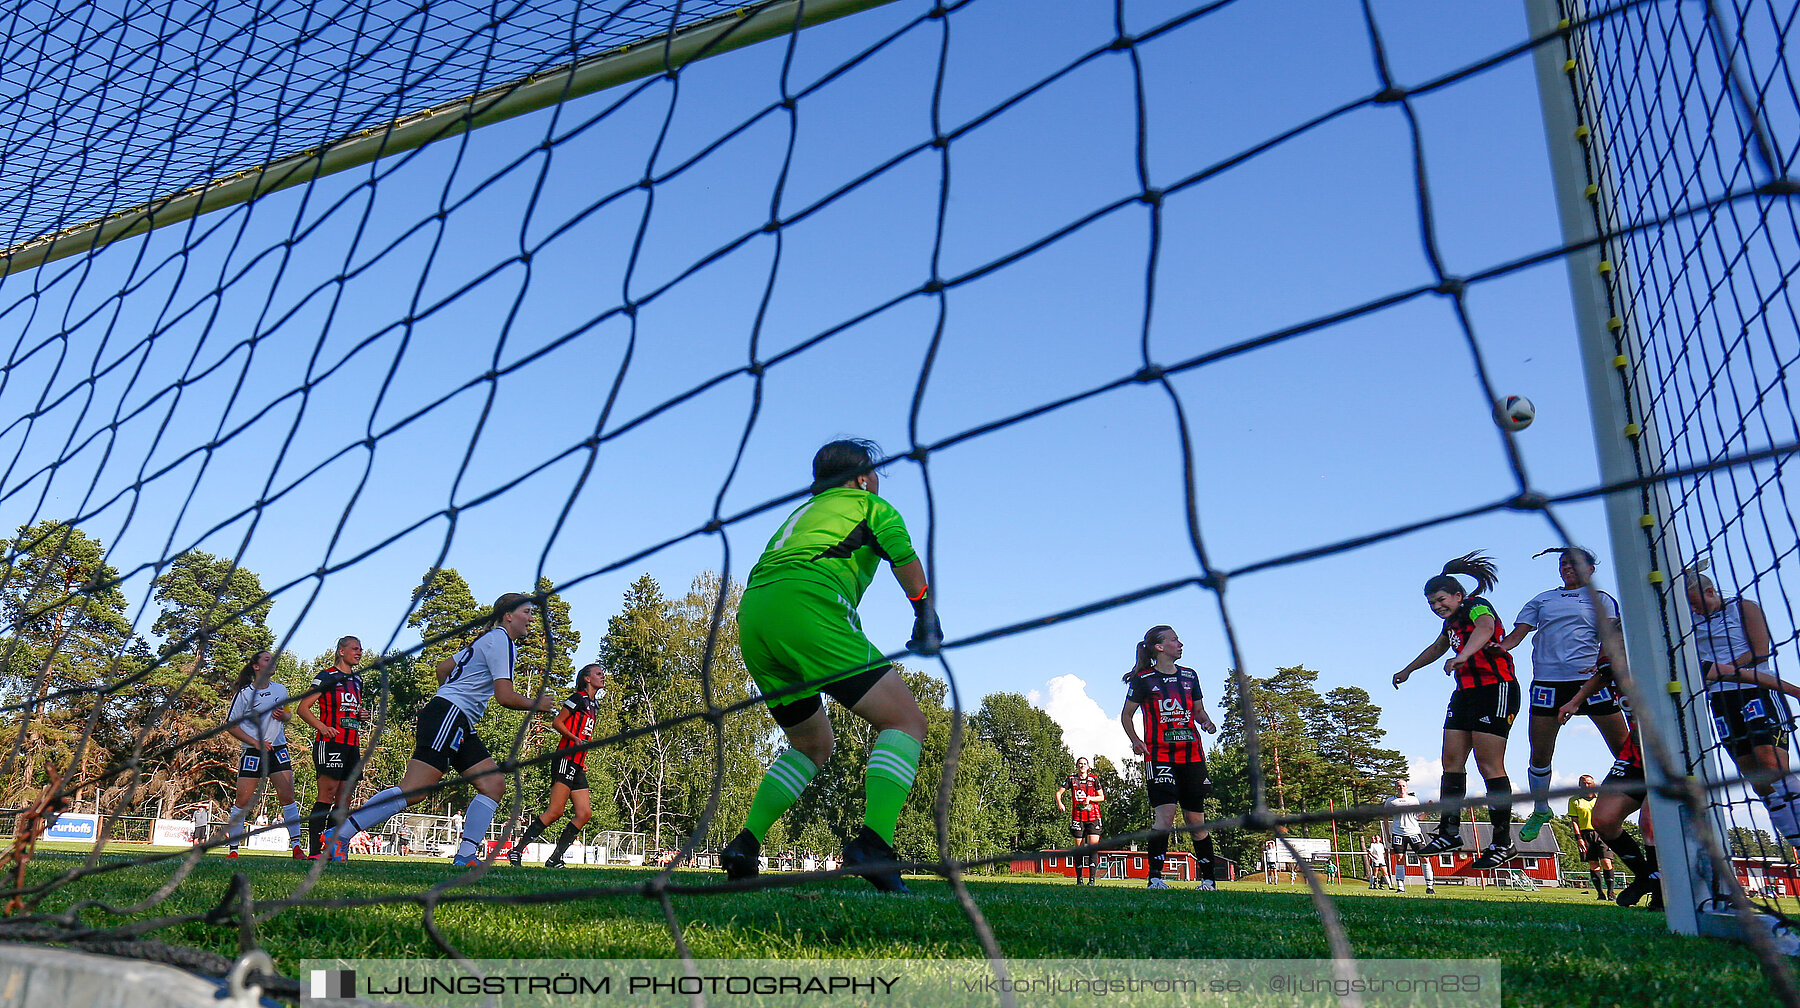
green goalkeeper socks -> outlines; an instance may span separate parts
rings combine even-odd
[[[810,758],[792,747],[780,753],[767,771],[757,790],[744,827],[755,836],[759,844],[771,825],[793,805],[818,772],[818,768]]]
[[[921,742],[902,731],[891,729],[879,733],[872,749],[865,774],[866,809],[865,824],[891,846],[898,817],[916,777],[921,748]]]

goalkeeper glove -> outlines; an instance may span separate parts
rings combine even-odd
[[[915,613],[915,618],[911,636],[907,643],[907,648],[917,654],[928,655],[937,653],[942,643],[942,631],[928,588],[917,598],[911,600]]]

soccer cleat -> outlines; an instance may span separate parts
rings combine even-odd
[[[897,860],[893,848],[865,824],[853,839],[844,845],[844,867],[852,869],[859,865]],[[884,892],[909,893],[909,889],[902,880],[898,871],[893,869],[866,872],[858,872],[879,890]]]
[[[318,856],[328,861],[344,862],[348,860],[348,844],[339,840],[335,834],[335,827],[326,830],[320,834],[321,852]]]
[[[1503,845],[1497,843],[1489,845],[1470,865],[1470,869],[1478,871],[1491,870],[1497,868],[1515,856],[1515,847],[1510,843]]]
[[[459,868],[465,868],[477,866],[482,863],[483,859],[480,853],[478,852],[468,855],[459,854],[454,857],[452,862],[454,867]]]
[[[1600,890],[1596,890],[1594,897],[1597,900],[1604,900],[1608,898],[1607,894]]]
[[[1426,841],[1417,849],[1417,853],[1422,856],[1433,856],[1461,850],[1462,846],[1459,836],[1438,832],[1433,835],[1431,839]]]
[[[566,867],[566,862],[559,858],[550,858],[543,863],[543,867],[553,869],[557,869]]]
[[[522,867],[522,863],[523,851],[520,845],[515,844],[508,853],[507,858],[508,863],[513,867]]]
[[[1635,906],[1645,895],[1655,893],[1657,897],[1656,902],[1660,904],[1660,880],[1657,874],[1635,876],[1629,885],[1620,890],[1614,901],[1621,907]]]
[[[1431,895],[1435,893],[1435,889],[1432,887],[1427,887],[1425,891],[1427,895]]]
[[[1211,879],[1204,879],[1199,882],[1197,889],[1201,891],[1217,891],[1217,886],[1215,881]]]
[[[749,830],[744,829],[720,853],[720,863],[730,881],[753,877],[759,874],[760,843]]]
[[[1146,888],[1154,890],[1166,890],[1171,888],[1166,881],[1159,877],[1153,877],[1148,880]]]
[[[1521,841],[1529,842],[1535,840],[1543,827],[1553,818],[1553,813],[1547,808],[1534,810],[1519,828],[1518,836]]]
[[[238,850],[235,848],[230,848],[226,856],[229,858],[235,858],[239,857]]]
[[[314,856],[307,853],[306,846],[304,841],[297,841],[291,845],[292,859],[312,860]]]

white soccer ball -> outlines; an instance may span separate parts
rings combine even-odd
[[[1530,425],[1535,417],[1535,408],[1530,400],[1522,396],[1506,396],[1496,401],[1494,409],[1495,422],[1506,431],[1519,431]]]

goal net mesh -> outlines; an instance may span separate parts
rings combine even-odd
[[[833,436],[869,435],[886,447],[887,482],[914,487],[909,516],[949,633],[941,656],[896,655],[945,709],[966,713],[976,668],[1095,619],[1179,624],[1241,677],[1278,634],[1254,615],[1372,566],[1405,571],[1370,583],[1426,628],[1417,582],[1498,527],[1565,544],[1601,485],[1590,461],[1561,459],[1544,428],[1508,438],[1490,415],[1530,333],[1569,326],[1554,226],[1498,227],[1475,212],[1502,193],[1550,217],[1548,193],[1486,174],[1489,114],[1528,101],[1538,47],[1592,54],[1574,84],[1598,128],[1592,163],[1622,340],[1632,341],[1631,401],[1662,437],[1639,471],[1675,503],[1658,528],[1734,593],[1760,600],[1779,650],[1792,646],[1796,532],[1783,468],[1800,439],[1786,379],[1799,347],[1787,278],[1800,261],[1786,178],[1800,124],[1785,45],[1792,8],[1627,2],[1569,11],[1570,30],[1470,48],[1405,4],[1093,3],[1052,27],[1026,2],[894,3],[741,47],[712,35],[688,52],[676,40],[766,17],[801,26],[854,5],[577,2],[407,4],[349,1],[250,5],[15,3],[0,22],[4,250],[0,250],[0,522],[6,526],[0,784],[19,815],[1,937],[78,944],[222,971],[185,914],[160,909],[223,833],[190,850],[32,859],[57,813],[90,811],[101,840],[173,818],[236,778],[223,721],[232,673],[260,649],[278,652],[297,698],[351,622],[367,648],[372,741],[353,801],[398,780],[434,663],[468,640],[487,598],[509,587],[536,592],[541,623],[521,653],[520,691],[562,691],[607,628],[601,655],[697,684],[682,704],[616,680],[591,765],[647,818],[595,823],[596,844],[669,869],[568,893],[640,892],[669,908],[670,948],[687,953],[673,898],[724,901],[740,888],[667,873],[712,861],[775,744],[735,650],[734,593],[779,518],[806,496],[804,459]],[[918,785],[940,828],[909,859],[948,878],[986,954],[1003,957],[964,873],[1034,854],[984,832],[943,771],[971,772],[959,729]],[[1221,833],[1377,820],[1370,798],[1294,814],[1273,791],[1255,713],[1241,690],[1247,799],[1210,824]],[[1754,860],[1775,843],[1738,767],[1701,731],[1666,741],[1709,782],[1732,852]],[[394,897],[319,895],[319,861],[276,897],[234,890],[207,921],[243,937],[281,915],[350,910]],[[485,729],[512,784],[496,831],[539,807],[547,729],[495,708]],[[127,867],[166,866],[170,882],[133,906],[56,910]],[[431,940],[456,953],[430,915],[482,886],[480,873],[413,893]],[[1338,970],[1356,966],[1319,871],[1302,860]],[[668,828],[656,766],[687,772],[683,827]],[[545,85],[567,96],[489,123],[488,105]],[[693,588],[662,600],[633,580],[649,567],[692,574]],[[453,773],[425,810],[441,817],[472,793]],[[870,606],[870,636],[886,646],[906,636]],[[1545,383],[1581,384],[1566,346]],[[1405,654],[1361,663],[1378,690]],[[1107,841],[1143,843],[1148,823],[1123,822]],[[1671,654],[1691,657],[1691,630],[1671,625]],[[366,153],[326,169],[326,152],[359,144]],[[679,727],[702,727],[703,746],[671,744]],[[1695,697],[1698,662],[1676,662]]]

